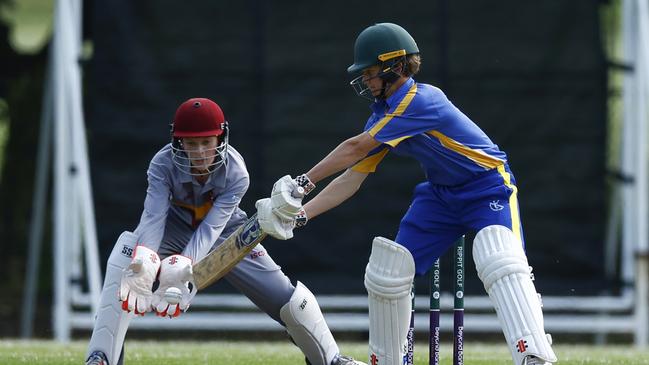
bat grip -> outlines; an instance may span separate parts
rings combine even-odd
[[[295,198],[302,199],[305,195],[305,190],[303,187],[299,186],[298,186],[292,191],[291,195]]]

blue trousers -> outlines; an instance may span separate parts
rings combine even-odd
[[[434,185],[428,182],[421,183],[416,186],[412,203],[401,221],[395,241],[407,248],[413,254],[418,275],[426,273],[437,258],[443,255],[456,240],[469,231],[477,231],[489,225],[501,225],[510,228],[524,243],[517,198],[517,191],[514,178],[507,166],[503,166],[484,172],[469,182],[458,186],[444,186]]]

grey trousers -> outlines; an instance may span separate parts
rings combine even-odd
[[[238,264],[224,278],[240,292],[250,299],[255,305],[276,321],[283,325],[280,316],[280,310],[289,300],[295,289],[290,280],[268,254],[264,247],[260,243]],[[170,213],[167,219],[165,233],[158,253],[162,259],[168,256],[182,252],[193,233],[193,229]],[[216,248],[231,234],[247,220],[245,213],[237,209],[228,222],[222,233],[213,246],[212,250]]]

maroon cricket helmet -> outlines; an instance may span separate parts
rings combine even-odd
[[[193,137],[220,136],[225,132],[227,125],[223,112],[218,104],[207,98],[191,98],[180,105],[176,111],[172,127],[172,138]]]
[[[182,171],[190,175],[201,176],[210,174],[220,166],[227,164],[228,156],[228,151],[229,131],[228,124],[221,109],[218,104],[207,98],[193,98],[186,101],[179,106],[175,114],[172,124],[172,141],[171,145],[172,151],[172,159],[175,165]],[[191,151],[186,150],[182,139],[188,137],[210,137],[213,136],[218,136],[218,145],[211,150],[214,154],[214,159],[208,166],[207,170],[195,172],[195,160],[203,160],[205,156],[191,157]]]

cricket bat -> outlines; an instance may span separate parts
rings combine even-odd
[[[227,238],[213,251],[206,256],[192,267],[194,280],[194,284],[201,290],[212,284],[220,279],[224,276],[237,264],[258,244],[268,235],[262,231],[257,220],[257,215],[256,213],[239,228]]]

